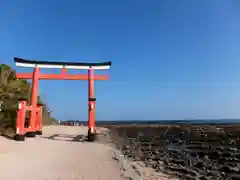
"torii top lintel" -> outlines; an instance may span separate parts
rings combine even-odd
[[[32,68],[36,67],[43,68],[58,68],[75,69],[94,69],[98,70],[109,69],[111,66],[112,62],[108,61],[109,62],[92,63],[80,62],[61,62],[49,61],[45,61],[27,60],[22,58],[14,57],[14,60],[16,64],[16,66],[26,67],[30,67]]]
[[[14,57],[14,60],[16,64],[16,66],[35,68],[34,72],[36,75],[36,69],[43,68],[57,68],[62,69],[61,73],[59,74],[42,74],[39,72],[37,73],[38,79],[42,79],[49,80],[53,79],[62,80],[89,80],[89,73],[92,74],[91,77],[94,80],[108,80],[110,76],[104,75],[99,75],[91,73],[90,72],[90,71],[95,70],[103,70],[108,69],[110,68],[112,63],[110,61],[108,62],[93,63],[77,62],[62,62],[46,61],[42,61],[28,60],[21,58]],[[70,69],[89,70],[88,74],[68,74],[66,70],[66,69]],[[33,73],[17,73],[16,76],[20,79],[30,79],[34,78]]]

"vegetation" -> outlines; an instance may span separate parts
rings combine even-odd
[[[21,98],[26,98],[29,104],[30,99],[31,87],[30,83],[27,82],[27,80],[17,79],[16,76],[16,72],[9,66],[5,64],[0,64],[0,132],[10,128],[13,129],[15,128],[15,121],[17,116],[17,112],[18,100]],[[43,124],[46,125],[50,124],[54,124],[57,122],[54,118],[49,115],[49,110],[46,104],[42,101],[40,97],[38,97],[39,104],[40,103],[44,105],[43,110]]]

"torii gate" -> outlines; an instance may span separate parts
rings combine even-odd
[[[38,116],[38,115],[42,110],[40,105],[38,105],[38,81],[41,80],[88,80],[88,103],[89,107],[88,118],[88,139],[92,142],[95,138],[96,129],[95,122],[95,107],[96,99],[94,95],[94,80],[108,80],[110,76],[106,75],[95,75],[93,70],[103,70],[111,68],[111,62],[92,63],[76,62],[64,62],[42,61],[28,60],[16,57],[14,59],[16,66],[34,68],[33,73],[17,73],[16,76],[19,79],[32,79],[32,86],[31,99],[30,106],[27,106],[25,101],[20,100],[19,106],[18,117],[16,124],[16,140],[23,141],[26,133],[29,133],[31,137],[35,137],[37,130],[37,133],[41,134],[42,119],[41,118],[42,115]],[[61,73],[57,74],[44,74],[40,73],[40,68],[56,68],[61,69]],[[69,74],[66,69],[88,70],[88,74]],[[30,118],[29,127],[27,128],[24,127],[25,117],[26,110],[30,111]],[[38,128],[35,126],[38,125]]]

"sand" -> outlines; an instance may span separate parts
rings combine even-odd
[[[82,134],[86,134],[88,128],[84,127],[54,126],[50,126],[48,127],[44,127],[43,132],[43,136],[39,136],[35,138],[28,138],[23,142],[18,142],[1,137],[0,138],[0,179],[3,180],[122,180],[124,179],[122,170],[117,162],[112,157],[112,147],[99,143],[83,142],[79,142],[80,136],[76,135]],[[73,139],[77,137],[77,141],[73,141]],[[50,136],[50,139],[46,138]]]

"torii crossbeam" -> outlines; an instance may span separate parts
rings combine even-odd
[[[32,79],[32,87],[30,107],[30,121],[28,131],[34,135],[36,132],[36,123],[35,125],[37,112],[38,82],[40,80],[88,80],[88,103],[89,107],[88,120],[88,139],[92,141],[95,139],[96,128],[95,121],[95,109],[96,99],[94,95],[94,80],[108,80],[110,76],[106,75],[98,75],[94,74],[94,70],[105,70],[110,68],[112,63],[110,62],[93,63],[77,62],[65,62],[43,61],[27,60],[22,58],[14,57],[14,60],[17,66],[23,67],[34,68],[33,73],[17,73],[16,76],[19,79]],[[40,73],[40,68],[56,68],[61,69],[61,73],[57,74],[44,74]],[[86,74],[70,74],[66,71],[69,69],[86,70],[89,72]],[[18,135],[23,135],[24,131]]]

